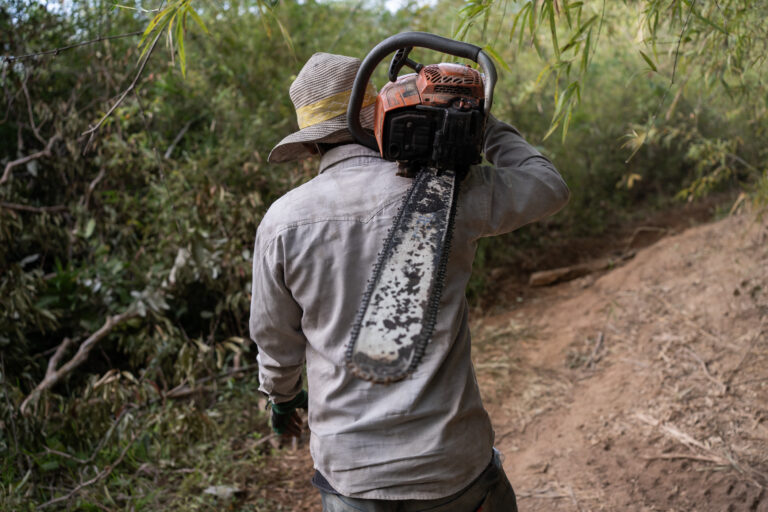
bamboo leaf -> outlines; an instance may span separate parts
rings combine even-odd
[[[587,33],[586,41],[584,47],[582,54],[582,57],[580,65],[581,72],[582,74],[586,73],[589,61],[589,55],[591,47],[591,40],[592,28]]]
[[[564,119],[563,126],[561,142],[565,142],[568,130],[572,117],[572,111],[573,103],[568,105],[568,106],[566,115]]]
[[[566,51],[577,43],[583,35],[597,19],[598,15],[594,15],[578,28],[578,29],[571,37],[568,43],[563,47],[562,52]]]
[[[548,1],[549,9],[548,7],[549,15],[549,21],[553,47],[555,55],[558,60],[560,59],[560,49],[558,43],[556,27],[555,16],[555,10],[552,4],[552,0]]]
[[[574,96],[580,99],[580,86],[578,80],[570,83],[562,95],[560,95],[556,102],[556,106],[550,128],[544,137],[544,139],[548,138],[558,127],[564,119],[570,122],[568,119],[572,110],[572,105]],[[567,131],[567,127],[565,127],[566,133]]]
[[[261,16],[259,16],[260,19],[264,28],[264,30],[268,38],[271,38],[272,34],[271,28],[267,22],[267,13],[269,8],[265,6],[263,0],[257,0],[257,6],[260,12]]]
[[[158,14],[150,23],[139,42],[139,48],[143,48],[140,53],[139,60],[141,60],[146,54],[151,46],[150,41],[147,37],[155,28],[159,31],[161,31],[165,28],[172,18],[167,20],[165,19],[175,11],[169,6]]]
[[[642,50],[639,50],[639,52],[645,61],[650,67],[654,72],[658,72],[657,68],[653,61],[651,60],[649,56],[645,54]]]
[[[534,37],[535,31],[535,19],[536,15],[535,10],[535,4],[531,4],[531,8],[529,10],[529,28],[531,36]]]
[[[531,5],[530,3],[525,3],[522,7],[518,13],[514,17],[510,34],[510,42],[512,39],[517,29],[518,23],[526,14],[528,9],[530,9]],[[520,30],[522,34],[524,30],[521,24]]]
[[[207,34],[209,34],[209,32],[207,28],[200,17],[193,8],[189,5],[187,7],[187,11],[200,28]]]
[[[552,68],[551,65],[547,64],[541,71],[537,77],[534,83],[534,85],[538,86],[540,82],[541,82],[552,72]]]
[[[294,60],[297,60],[297,55],[296,57],[295,48],[291,36],[286,28],[279,19],[275,16],[274,18],[278,26],[285,41],[288,46]]]
[[[186,56],[184,44],[184,25],[183,20],[176,25],[176,35],[179,58],[180,66],[182,74],[182,77],[186,78]]]
[[[550,127],[546,134],[544,135],[543,140],[545,140],[558,128],[559,124],[559,122],[553,122]]]
[[[148,25],[141,37],[139,43],[140,47],[147,39],[147,37],[160,22],[164,18],[172,12],[172,8],[169,6],[164,9],[157,14],[153,18]]]
[[[487,45],[482,49],[491,56],[497,63],[501,65],[503,69],[511,73],[511,69],[504,59],[489,45]]]

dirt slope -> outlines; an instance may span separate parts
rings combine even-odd
[[[611,271],[539,291],[505,314],[477,320],[473,328],[473,356],[485,403],[492,417],[506,472],[516,490],[521,511],[581,511],[598,510],[647,511],[768,511],[768,366],[768,222],[758,223],[749,216],[736,216],[665,238],[639,252],[631,261]],[[307,481],[312,465],[305,446],[276,458],[274,489],[278,488],[286,510],[319,511],[318,497]]]
[[[639,252],[631,262],[608,273],[562,285],[512,311],[475,326],[475,358],[482,389],[497,432],[497,444],[505,456],[505,469],[518,493],[521,510],[701,510],[768,511],[768,395],[768,225],[740,215],[669,237]]]

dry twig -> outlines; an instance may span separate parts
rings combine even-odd
[[[688,347],[683,348],[694,357],[700,364],[705,374],[710,381],[717,385],[720,389],[721,394],[724,394],[728,389],[727,385],[722,382],[714,377],[710,372],[706,363],[697,353]]]
[[[643,459],[648,460],[674,460],[683,459],[714,463],[715,464],[722,465],[722,459],[705,456],[700,456],[693,454],[674,453],[672,454],[662,454],[651,456],[644,456]]]
[[[599,361],[600,357],[597,356],[602,347],[604,339],[604,335],[602,331],[600,331],[597,336],[594,348],[586,364],[586,368],[592,369],[595,363]]]
[[[734,377],[738,374],[741,368],[745,361],[756,345],[760,338],[763,333],[765,324],[768,317],[762,317],[760,325],[751,342],[749,346],[742,356],[739,362],[730,373],[730,374],[725,384],[726,386],[730,387]]]
[[[762,489],[768,481],[768,476],[743,463],[737,461],[732,454],[727,454],[723,455],[713,450],[701,442],[671,424],[661,422],[661,421],[642,413],[636,413],[635,417],[641,421],[660,430],[666,436],[684,445],[690,449],[695,449],[699,450],[705,454],[705,456],[698,456],[693,454],[689,457],[683,457],[690,459],[713,463],[720,466],[731,467],[741,474],[746,476],[754,485]],[[652,458],[684,458],[679,454],[672,454],[675,456],[670,455],[654,457]],[[761,480],[763,483],[759,482],[757,479]]]
[[[650,295],[657,300],[669,311],[675,314],[686,323],[705,336],[716,342],[718,347],[722,347],[723,345],[722,340],[717,336],[704,329],[677,308],[661,297],[657,295]]]
[[[516,496],[519,498],[527,498],[550,499],[560,499],[571,498],[570,494],[566,494],[554,489],[547,487],[535,489],[529,492],[516,492]]]

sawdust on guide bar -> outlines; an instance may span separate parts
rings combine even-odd
[[[520,511],[703,510],[768,512],[768,255],[768,220],[758,221],[752,214],[742,214],[667,237],[637,252],[635,258],[610,271],[544,289],[503,314],[476,320],[473,326],[473,358],[486,405],[491,416],[506,471],[518,495]],[[313,469],[305,440],[295,451],[290,449],[271,456],[279,493],[270,495],[288,510],[320,512],[319,498],[308,481]]]

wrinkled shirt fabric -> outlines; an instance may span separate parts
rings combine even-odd
[[[350,497],[393,500],[441,498],[460,491],[481,474],[491,457],[494,435],[488,414],[484,411],[470,354],[470,336],[465,292],[479,238],[505,233],[557,212],[568,200],[568,189],[553,165],[508,125],[491,118],[485,133],[485,157],[493,165],[473,166],[461,185],[447,274],[434,334],[416,371],[404,380],[384,386],[355,378],[345,366],[345,348],[372,269],[405,194],[413,180],[395,175],[398,167],[364,146],[352,144],[335,147],[322,157],[319,175],[273,202],[257,230],[254,253],[250,333],[258,348],[260,388],[275,404],[292,399],[302,389],[302,371],[306,362],[309,399],[310,448],[315,466],[337,492]]]

